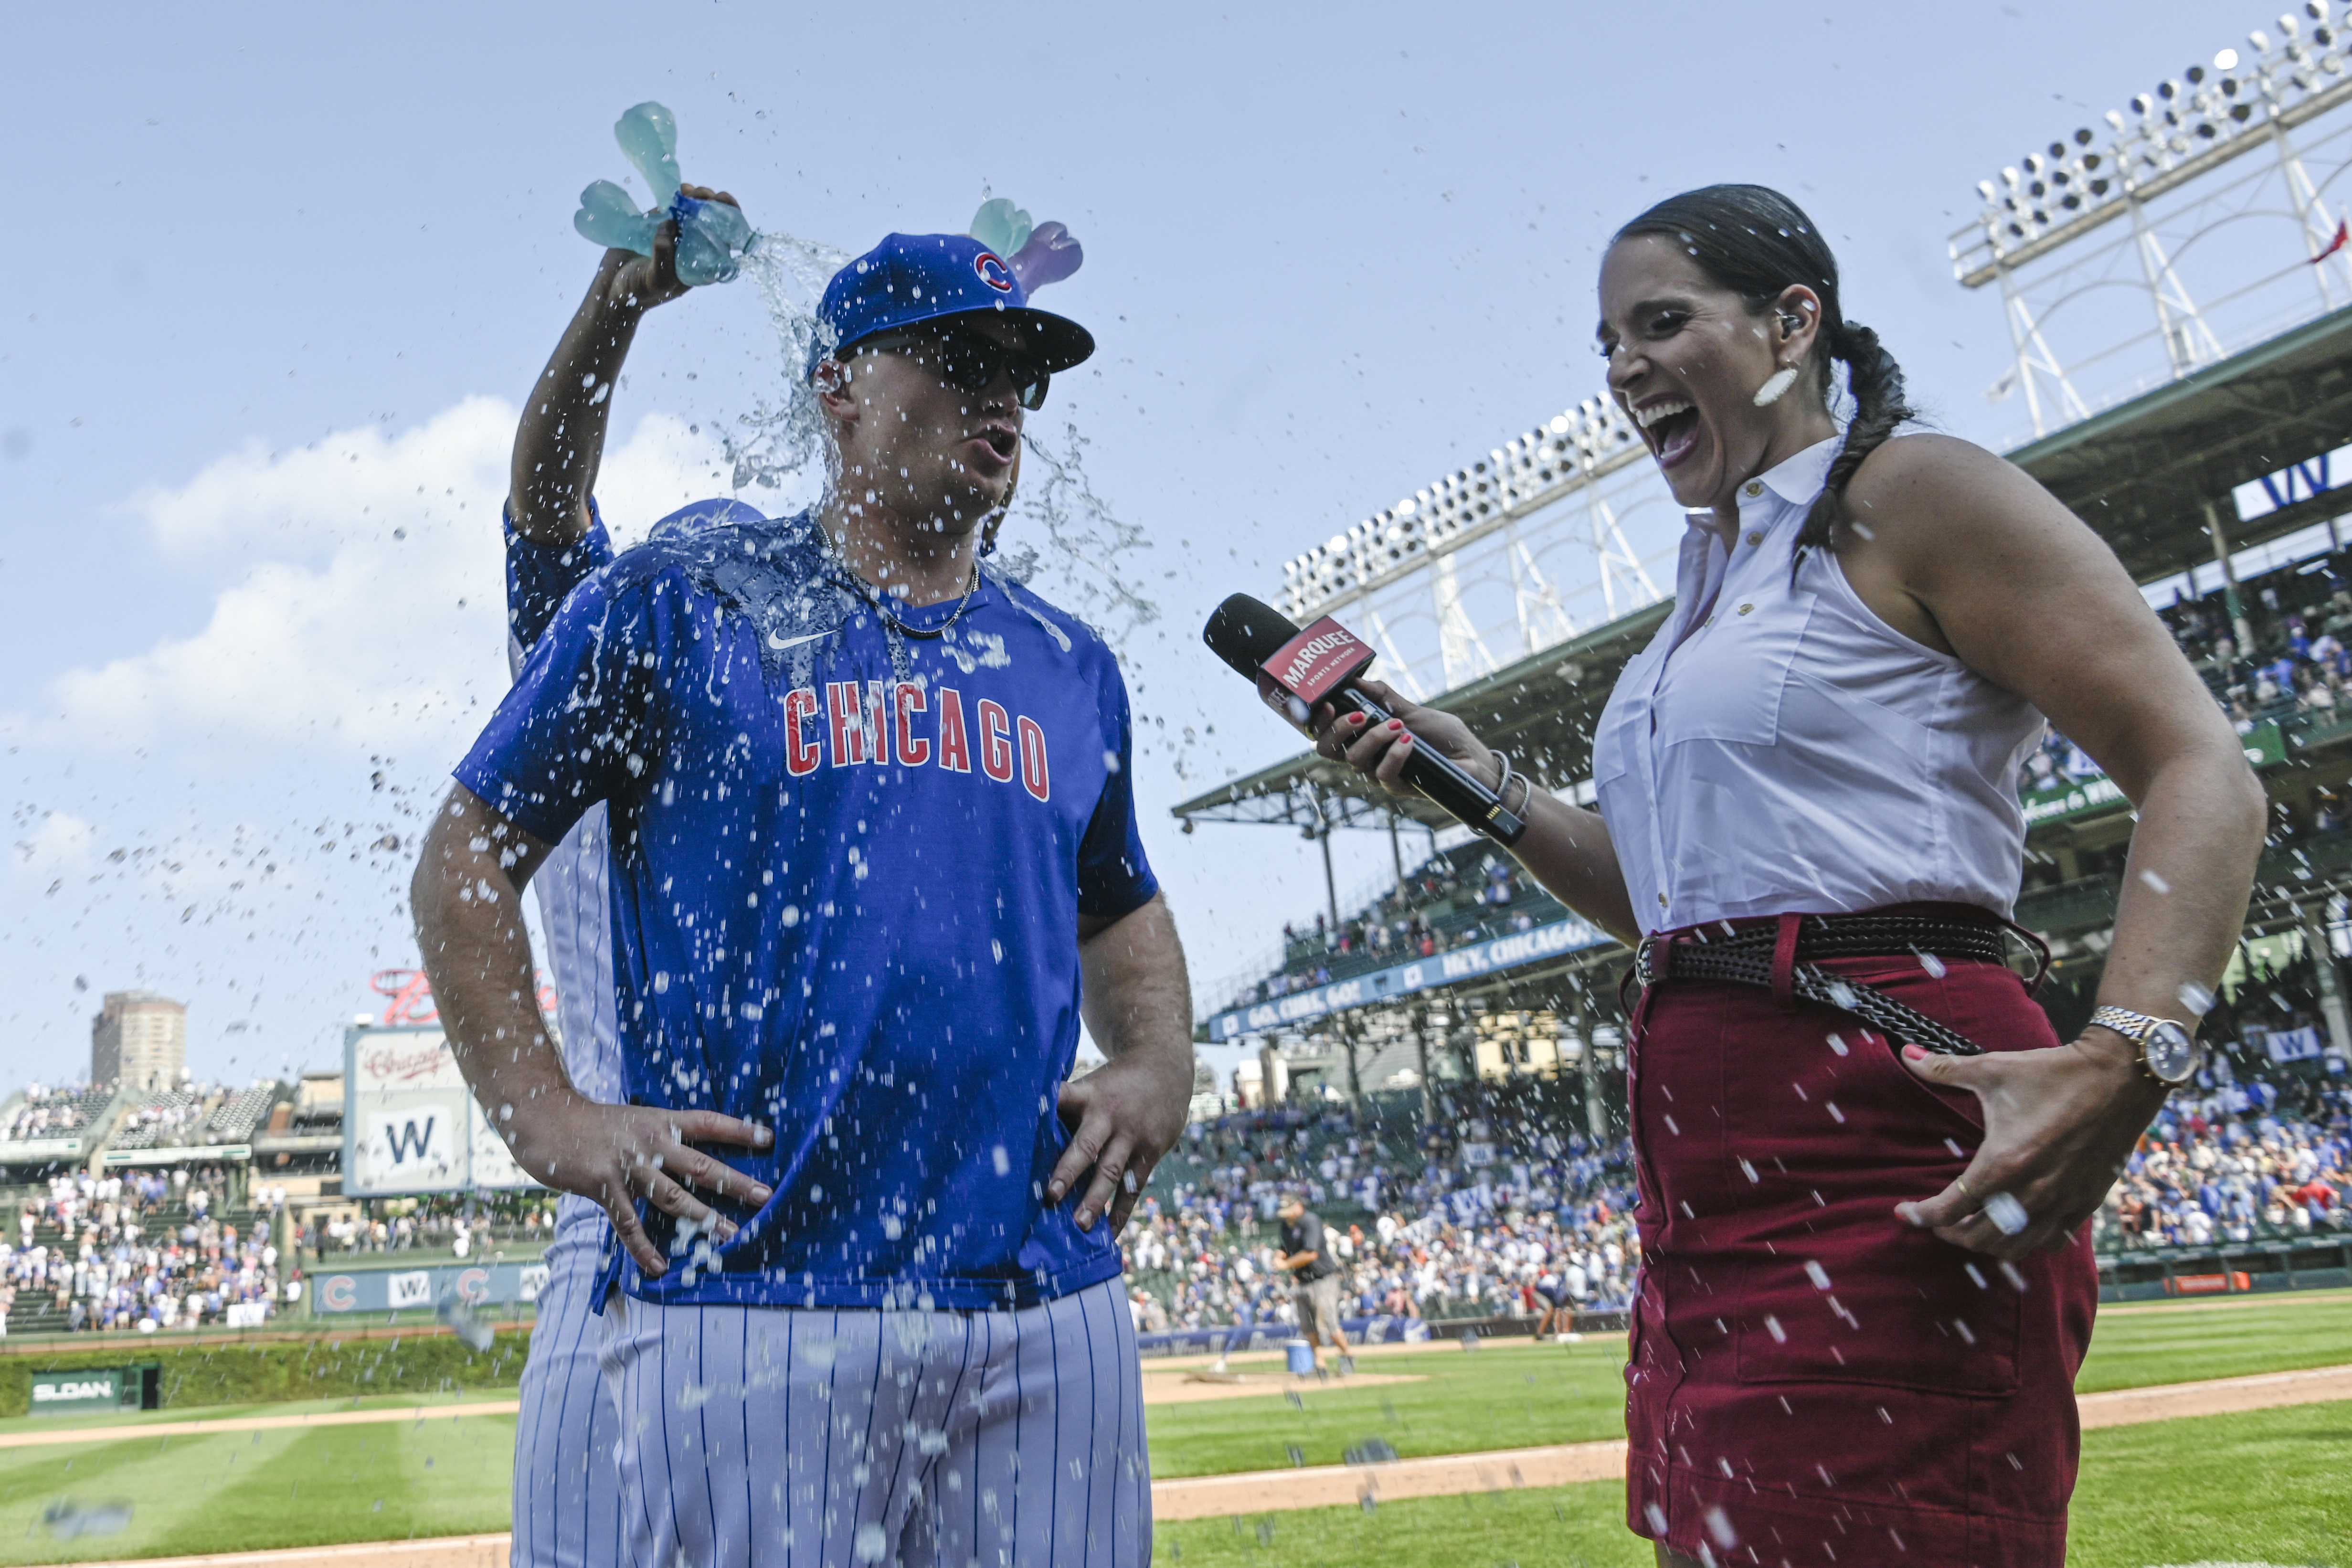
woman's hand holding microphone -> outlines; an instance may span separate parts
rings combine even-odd
[[[1415,703],[1382,682],[1363,678],[1354,684],[1395,716],[1384,723],[1356,713],[1340,714],[1329,704],[1316,709],[1309,719],[1319,755],[1349,765],[1396,795],[1418,796],[1419,792],[1402,779],[1402,769],[1416,745],[1433,747],[1492,788],[1499,785],[1501,771],[1494,752],[1483,744],[1456,716]]]

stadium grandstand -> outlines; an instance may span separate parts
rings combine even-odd
[[[500,1194],[471,1201],[463,1194],[355,1202],[341,1195],[343,1074],[316,1071],[289,1083],[265,1080],[240,1087],[183,1083],[167,1089],[32,1085],[0,1106],[0,1336],[112,1331],[147,1334],[259,1327],[309,1314],[305,1274],[381,1253],[388,1263],[460,1262],[496,1244],[516,1242],[530,1259],[551,1236],[552,1211],[541,1194]]]
[[[253,1188],[249,1171],[252,1136],[286,1091],[275,1082],[227,1089],[185,1082],[165,1089],[31,1086],[0,1109],[0,1321],[9,1334],[110,1329],[155,1331],[232,1323],[256,1327],[285,1296],[274,1222],[288,1199],[284,1188]]]
[[[2223,105],[2200,72],[2173,108],[2075,132],[1981,184],[1982,214],[1950,244],[1956,279],[1998,293],[2016,359],[1988,395],[2021,398],[2028,426],[2006,452],[2108,541],[2232,721],[2270,797],[2273,826],[2241,944],[2205,1029],[2215,1060],[2150,1129],[2095,1225],[2103,1282],[2109,1296],[2352,1282],[2351,1033],[2341,969],[2352,940],[2352,252],[2317,196],[2352,166],[2352,83],[2305,68],[2291,39],[2253,65],[2264,97]],[[1326,900],[1279,928],[1262,960],[1196,994],[1196,1038],[1245,1051],[1224,1104],[1160,1171],[1131,1246],[1141,1313],[1177,1327],[1286,1310],[1265,1286],[1263,1237],[1280,1193],[1299,1191],[1346,1235],[1356,1312],[1529,1315],[1545,1275],[1598,1308],[1622,1296],[1625,1205],[1620,979],[1631,955],[1533,885],[1507,856],[1425,803],[1383,795],[1308,751],[1288,755],[1176,805],[1185,832],[1228,825],[1296,831],[1322,847]],[[1618,410],[1592,396],[1290,561],[1275,604],[1299,624],[1333,615],[1381,651],[1374,674],[1464,721],[1560,799],[1591,804],[1591,731],[1618,673],[1670,612],[1650,568],[1670,563],[1682,521]],[[2128,802],[2083,751],[2051,732],[2020,780],[2029,839],[2017,920],[2050,942],[2053,964],[2040,998],[2063,1036],[2086,1023],[2107,948],[2133,817]],[[1330,847],[1343,831],[1385,836],[1389,873],[1342,899]]]

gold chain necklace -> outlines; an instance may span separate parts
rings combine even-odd
[[[855,583],[861,594],[866,598],[879,619],[903,636],[915,640],[939,640],[961,618],[982,580],[977,557],[973,560],[971,580],[950,617],[936,628],[920,628],[908,625],[886,606],[877,589],[855,569],[829,530],[820,523],[816,531],[824,551],[835,565]]]

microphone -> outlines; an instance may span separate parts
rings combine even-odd
[[[1329,616],[1303,630],[1280,613],[1249,595],[1237,594],[1227,597],[1209,618],[1203,632],[1204,642],[1222,660],[1255,685],[1266,704],[1303,728],[1315,706],[1329,701],[1339,712],[1360,712],[1370,722],[1386,722],[1395,716],[1353,683],[1372,663],[1375,652]],[[1525,833],[1526,821],[1505,808],[1497,794],[1451,759],[1421,742],[1417,735],[1402,769],[1404,781],[1475,830],[1509,847]]]

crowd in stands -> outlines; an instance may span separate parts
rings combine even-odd
[[[52,1178],[46,1196],[30,1199],[19,1207],[16,1244],[0,1240],[0,1323],[23,1294],[47,1298],[68,1329],[147,1331],[233,1322],[257,1326],[281,1297],[278,1251],[269,1238],[270,1215],[285,1201],[282,1189],[263,1192],[266,1210],[242,1226],[213,1216],[226,1193],[226,1176],[215,1167],[193,1172],[182,1165],[166,1175],[157,1170],[97,1177],[85,1173]],[[54,1243],[42,1238],[45,1229],[58,1232]]]
[[[2136,1151],[2095,1222],[2095,1239],[2106,1251],[2352,1236],[2352,1075],[2328,1052],[2316,965],[2307,953],[2275,965],[2258,963],[2207,1013],[2200,1035],[2210,1046],[2210,1060],[2193,1084],[2174,1094]]]
[[[1435,1319],[1538,1314],[1557,1293],[1593,1309],[1623,1305],[1634,1261],[1632,1162],[1626,1142],[1561,1134],[1538,1103],[1497,1091],[1463,1126],[1463,1140],[1419,1148],[1372,1116],[1293,1107],[1234,1114],[1192,1125],[1176,1167],[1190,1178],[1154,1183],[1125,1238],[1139,1323],[1148,1331],[1296,1321],[1288,1285],[1274,1266],[1278,1203],[1294,1192],[1323,1216],[1341,1273],[1342,1315]]]
[[[0,1126],[0,1143],[68,1136],[87,1128],[94,1112],[91,1091],[80,1087],[47,1089],[37,1083],[30,1086],[18,1108]]]
[[[120,1150],[239,1143],[250,1139],[281,1090],[278,1085],[262,1082],[239,1090],[184,1082],[177,1088],[155,1090],[124,1113],[111,1139],[111,1147]]]
[[[1238,1001],[1244,1005],[1331,983],[1335,968],[1351,973],[1433,954],[1536,925],[1538,916],[1524,906],[1537,890],[1516,862],[1477,845],[1432,856],[1423,866],[1362,910],[1334,926],[1319,912],[1310,927],[1284,926],[1284,969],[1260,981]],[[1465,918],[1446,918],[1454,910],[1467,911]]]
[[[2224,1060],[2195,1089],[2176,1094],[2129,1161],[2097,1220],[2096,1238],[2103,1249],[2206,1247],[2352,1235],[2352,1093],[2341,1079],[2240,1079]]]
[[[112,1142],[116,1148],[147,1148],[184,1143],[188,1131],[201,1124],[206,1113],[203,1097],[194,1090],[161,1090],[123,1115]]]
[[[2242,736],[2269,721],[2302,729],[2352,719],[2352,650],[2343,639],[2352,634],[2352,590],[2346,584],[2343,557],[2332,555],[2270,574],[2247,584],[2242,601],[2259,625],[2254,647],[2242,647],[2220,592],[2191,600],[2184,594],[2161,614],[2178,643],[2200,670]],[[2026,762],[2021,786],[2031,794],[2098,776],[2103,770],[2086,753],[2053,730]],[[2330,796],[2323,801],[2316,832],[2344,826],[2342,807]]]
[[[464,1199],[455,1194],[396,1201],[383,1206],[373,1215],[347,1214],[306,1218],[296,1236],[300,1246],[315,1258],[357,1253],[375,1254],[419,1249],[446,1249],[461,1259],[493,1239],[544,1244],[553,1238],[555,1210],[543,1193],[478,1195],[470,1211]]]
[[[2220,590],[2192,599],[2182,594],[2161,614],[2182,649],[2199,668],[2244,734],[2264,721],[2320,724],[2352,716],[2352,652],[2343,639],[2352,634],[2352,552],[2338,551],[2264,573],[2242,584],[2239,604],[2253,639],[2243,645]]]

